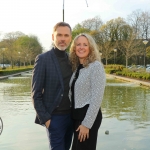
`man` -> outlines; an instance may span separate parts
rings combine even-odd
[[[52,38],[54,46],[50,51],[44,53],[37,56],[35,62],[32,79],[32,98],[34,107],[36,111],[36,116],[35,123],[41,124],[46,126],[47,133],[49,140],[51,150],[69,150],[71,144],[73,129],[72,121],[70,116],[71,108],[71,103],[68,96],[69,88],[69,82],[72,74],[72,70],[69,62],[67,53],[65,51],[69,45],[71,41],[71,29],[70,25],[64,22],[59,22],[54,26],[53,31]]]

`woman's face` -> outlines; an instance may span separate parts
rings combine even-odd
[[[81,36],[77,39],[76,44],[75,50],[76,54],[79,58],[80,63],[83,64],[83,62],[88,56],[90,52],[89,45],[89,43],[86,37],[82,36]]]

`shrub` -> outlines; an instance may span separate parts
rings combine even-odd
[[[124,67],[123,71],[118,71],[117,70],[116,75],[120,75],[134,78],[138,79],[149,80],[150,80],[150,74],[145,72],[134,72],[129,70],[125,68]]]
[[[33,68],[33,66],[28,66],[30,67],[24,67],[20,68],[10,69],[0,70],[0,76],[10,75],[13,74],[26,71],[34,69]]]

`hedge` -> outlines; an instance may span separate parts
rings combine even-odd
[[[5,69],[0,70],[0,76],[4,76],[13,74],[21,72],[28,71],[33,69],[33,66],[28,66],[30,67],[24,67],[11,69],[7,69],[3,70]]]

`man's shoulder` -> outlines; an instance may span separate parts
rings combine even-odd
[[[53,55],[53,49],[52,49],[50,50],[49,50],[38,55],[38,57],[42,57],[43,58],[44,57],[45,58],[50,56]]]

